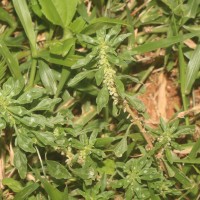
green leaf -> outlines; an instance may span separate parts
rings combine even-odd
[[[199,35],[199,31],[198,33],[187,33],[189,34],[175,36],[169,37],[165,39],[157,40],[159,41],[149,42],[135,48],[134,49],[132,52],[132,55],[140,54],[155,50],[159,48],[165,48],[177,43],[185,41],[185,40]]]
[[[113,63],[115,65],[121,67],[119,68],[123,68],[127,66],[127,63],[121,59],[120,58],[120,57],[115,55],[109,54],[108,53],[108,58],[109,62]]]
[[[19,133],[17,135],[17,142],[18,146],[26,152],[34,153],[36,151],[34,147],[33,146],[33,142],[31,138],[29,137],[28,136],[29,133],[24,130],[19,130]]]
[[[122,34],[118,36],[118,37],[113,40],[110,41],[110,42],[112,46],[116,46],[126,39],[128,37],[131,35],[132,35],[132,33],[128,33],[126,34]]]
[[[155,168],[147,168],[147,169],[145,168],[140,171],[142,181],[143,180],[149,181],[153,180],[158,179],[162,176],[161,175]]]
[[[192,159],[190,158],[186,159],[188,158],[180,159],[175,158],[174,160],[173,158],[173,162],[179,163],[183,163],[194,164],[200,164],[200,159],[198,158]]]
[[[4,82],[6,77],[5,74],[6,76],[7,66],[6,62],[4,58],[1,58],[0,63],[0,83]]]
[[[168,162],[163,160],[168,173],[169,177],[174,177],[175,175],[175,173],[171,167],[168,163],[166,163]]]
[[[42,18],[42,14],[43,16],[41,9],[41,8],[39,4],[38,0],[30,0],[30,2],[31,8],[36,15],[41,18]]]
[[[104,78],[104,71],[102,67],[95,73],[95,77],[97,85],[98,86],[101,84]]]
[[[13,77],[17,79],[21,79],[22,77],[22,76],[19,66],[17,59],[13,56],[4,42],[0,39],[0,55],[4,58]]]
[[[188,178],[184,173],[174,166],[171,166],[172,169],[175,173],[175,178],[182,184],[184,188],[190,188],[191,186],[191,182]]]
[[[58,179],[67,179],[71,177],[71,176],[66,167],[55,161],[50,160],[46,160],[47,165],[47,169],[50,175],[55,178]]]
[[[18,95],[22,90],[24,86],[24,81],[23,79],[19,79],[15,80],[14,78],[10,77],[3,85],[3,94],[9,97],[13,97]]]
[[[80,59],[80,56],[74,55],[68,55],[64,57],[52,54],[48,51],[42,51],[38,53],[38,57],[39,57],[47,61],[47,62],[55,64],[64,66],[69,67],[70,67],[77,62],[78,59]]]
[[[89,122],[97,113],[97,111],[96,107],[92,105],[88,102],[87,101],[84,105],[83,103],[82,109],[82,113],[78,118],[74,120],[74,124],[78,125],[83,126]]]
[[[97,112],[99,112],[103,109],[102,108],[106,107],[107,103],[108,105],[109,98],[109,94],[108,90],[106,86],[104,86],[100,91],[98,94],[97,99],[96,97],[97,108]]]
[[[200,55],[199,57],[200,51],[200,45],[198,45],[194,51],[190,60],[188,64],[188,66],[186,70],[186,74],[185,93],[188,94],[189,94],[194,83],[197,77],[199,69],[200,69]]]
[[[14,152],[14,165],[17,169],[21,178],[24,179],[26,177],[27,171],[27,159],[25,154],[17,148],[16,148]]]
[[[104,137],[102,138],[97,138],[96,142],[95,143],[95,147],[100,148],[102,148],[108,146],[114,141],[118,138],[114,137]]]
[[[115,76],[115,81],[114,79],[117,90],[118,94],[123,98],[125,97],[125,92],[124,85],[122,81],[116,77]]]
[[[98,167],[98,168],[97,170],[102,174],[114,175],[115,173],[116,165],[114,161],[110,159],[105,159],[107,160],[103,161],[102,166]]]
[[[43,61],[39,60],[38,65],[39,63],[39,72],[41,80],[44,86],[47,90],[48,92],[49,90],[50,94],[55,94],[57,89],[57,86],[55,78],[53,73],[50,67]]]
[[[187,6],[186,9],[186,15],[185,16],[189,18],[195,18],[198,11],[199,6],[200,2],[200,0],[188,0]]]
[[[21,106],[10,106],[9,105],[8,110],[14,114],[19,116],[23,116],[30,113],[29,112],[29,111],[23,107]]]
[[[7,186],[14,192],[20,192],[23,188],[20,182],[16,180],[15,180],[12,178],[5,178],[2,180],[2,184]]]
[[[46,124],[46,118],[42,115],[36,115],[32,114],[31,116],[25,116],[21,118],[16,116],[13,117],[18,120],[20,122],[26,125],[27,126],[32,127],[36,127],[40,125],[40,126],[44,128]]]
[[[114,151],[115,155],[118,157],[122,157],[122,155],[126,152],[128,148],[127,141],[127,137],[124,137],[116,146],[113,151]]]
[[[115,24],[120,25],[124,25],[128,26],[128,24],[123,21],[119,19],[110,18],[106,17],[98,17],[100,18],[96,18],[91,21],[90,24],[101,23]]]
[[[36,175],[41,182],[42,184],[44,189],[49,196],[51,200],[64,200],[68,199],[67,196],[66,192],[61,192],[56,188],[48,182],[45,180],[47,179],[41,178],[40,174],[36,171],[35,170]]]
[[[40,131],[36,132],[36,130],[34,133],[37,139],[45,145],[55,146],[53,145],[55,145],[54,140],[55,142],[55,138],[52,132],[38,132]]]
[[[74,1],[68,0],[39,0],[40,6],[41,4],[43,14],[47,17],[46,18],[54,24],[56,25],[60,25],[61,27],[66,28],[71,22],[76,12],[76,8],[78,3],[78,0],[72,0]]]
[[[70,29],[75,33],[80,33],[84,28],[86,24],[85,20],[81,17],[79,17],[75,19],[70,25]]]
[[[15,200],[23,200],[27,199],[27,197],[33,193],[39,186],[39,184],[37,183],[32,183],[32,184],[25,187],[24,189],[17,193],[14,199]]]
[[[29,90],[22,94],[17,100],[20,104],[25,104],[30,103],[35,99],[37,99],[41,97],[46,91],[45,89],[41,88],[33,88]]]
[[[63,57],[64,57],[69,53],[73,46],[75,46],[75,40],[74,38],[70,38],[68,39],[67,39],[63,41],[57,41],[59,40],[53,41],[50,45],[50,51],[52,54],[61,55]]]
[[[173,157],[170,149],[168,148],[166,148],[165,151],[166,157],[170,164],[173,164]]]
[[[139,79],[136,77],[129,75],[121,74],[117,76],[119,79],[123,79],[127,80],[128,79],[136,83],[140,83]]]
[[[97,41],[91,37],[87,35],[82,34],[78,34],[77,37],[80,42],[86,42],[86,43],[94,45],[97,44]]]
[[[109,42],[112,37],[113,37],[117,38],[115,37],[120,33],[121,29],[121,27],[122,26],[119,25],[115,26],[109,30],[108,34],[106,34],[105,41],[108,42]]]
[[[34,52],[35,55],[36,53],[36,38],[36,34],[35,34],[33,25],[30,13],[27,5],[26,0],[13,0],[14,7],[21,22],[27,36],[30,42],[32,49]]]
[[[92,75],[94,72],[94,70],[87,70],[89,71],[85,71],[81,72],[78,74],[68,82],[68,85],[69,87],[73,87],[81,81],[87,77]]]
[[[0,20],[8,23],[9,26],[15,28],[16,27],[16,23],[11,16],[8,11],[7,11],[1,7],[0,8]]]
[[[87,54],[88,55],[84,58],[80,59],[73,65],[72,66],[72,67],[70,68],[75,69],[85,66],[97,56],[97,51],[98,53],[97,49],[93,49],[93,51],[91,53]]]
[[[130,106],[134,106],[132,107],[140,112],[144,112],[145,110],[145,106],[141,100],[140,100],[135,96],[134,95],[132,96],[128,94],[125,94],[125,96],[130,104],[132,105]]]
[[[41,110],[39,111],[44,110],[49,110],[49,111],[53,110],[53,109],[57,103],[58,103],[62,100],[59,98],[52,99],[48,98],[44,98],[46,99],[41,100],[39,104],[38,104],[32,109],[30,110],[32,111],[36,111],[36,110],[38,111]]]

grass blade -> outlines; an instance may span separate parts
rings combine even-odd
[[[187,12],[186,17],[191,18],[195,18],[196,15],[198,11],[199,3],[200,5],[200,0],[189,0],[187,6]]]
[[[0,85],[5,79],[5,75],[7,67],[6,62],[4,58],[3,57],[0,61]]]
[[[27,199],[28,196],[32,194],[30,193],[33,193],[39,186],[39,184],[38,183],[34,183],[32,184],[27,186],[22,190],[18,193],[17,194],[14,199],[15,200],[22,200]]]
[[[27,5],[26,0],[13,0],[13,2],[15,9],[23,27],[26,34],[29,40],[31,46],[32,52],[32,54],[36,55],[36,36],[35,34],[33,25],[30,13]]]
[[[133,55],[138,54],[140,54],[155,50],[159,48],[165,48],[170,46],[179,42],[183,42],[185,40],[199,35],[199,33],[188,33],[188,34],[169,37],[170,38],[163,39],[156,41],[147,43],[135,48],[134,49],[132,52]]]
[[[190,60],[188,64],[187,71],[186,70],[186,75],[185,92],[187,94],[189,94],[193,85],[198,74],[198,72],[200,68],[200,45],[198,45],[194,51]]]
[[[11,53],[8,48],[2,40],[0,40],[0,55],[4,58],[11,73],[13,77],[18,79],[21,78],[22,78],[22,76],[20,70],[19,65],[17,61]]]

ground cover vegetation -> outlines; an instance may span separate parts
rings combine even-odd
[[[5,200],[73,200],[77,199],[94,200],[125,200],[200,199],[200,167],[199,106],[200,100],[199,79],[200,57],[199,34],[200,13],[199,0],[50,0],[1,0],[0,5],[0,199]]]

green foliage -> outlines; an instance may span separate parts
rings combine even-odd
[[[0,13],[0,186],[1,190],[0,199],[29,200],[43,199],[64,200],[84,199],[89,200],[106,200],[113,199],[140,200],[151,199],[155,200],[170,199],[198,199],[200,174],[198,167],[199,163],[200,140],[194,124],[199,124],[199,107],[197,106],[189,110],[190,104],[196,97],[191,98],[191,94],[199,85],[199,10],[200,0],[173,1],[169,0],[156,1],[152,0],[148,1],[92,0],[85,1],[81,0],[14,0],[1,2]],[[162,71],[166,74],[175,73],[173,85],[177,85],[182,101],[181,108],[177,108],[177,112],[171,119],[165,120],[161,117],[158,125],[148,126],[148,118],[145,106],[145,101],[139,96],[144,92],[145,82],[155,68],[155,73]]]

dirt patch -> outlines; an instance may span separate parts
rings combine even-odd
[[[177,74],[176,71],[172,71],[171,73],[167,74],[163,73],[163,71],[159,72],[156,72],[151,74],[151,75],[146,82],[145,85],[146,90],[144,94],[143,94],[138,97],[142,100],[146,107],[146,110],[149,116],[149,119],[147,119],[146,123],[152,126],[157,126],[159,123],[160,116],[161,117],[167,120],[169,120],[176,112],[178,110],[181,108],[181,100],[180,96],[179,91],[176,74]]]

